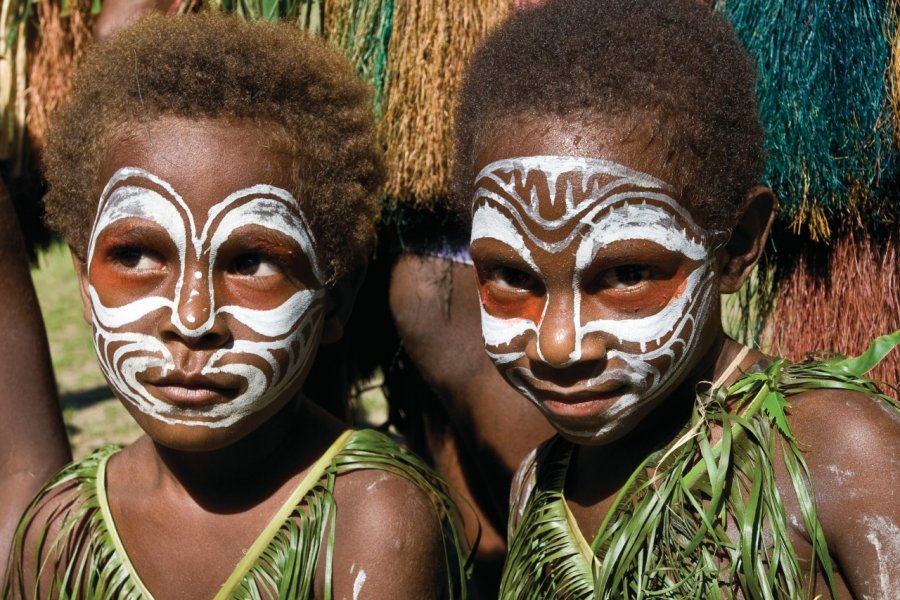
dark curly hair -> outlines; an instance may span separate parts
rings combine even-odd
[[[461,90],[456,119],[456,151],[453,182],[456,210],[469,217],[470,211],[474,164],[479,147],[499,123],[544,116],[561,117],[588,124],[595,119],[621,119],[625,125],[639,119],[650,123],[665,145],[665,161],[676,160],[679,167],[675,183],[682,191],[682,199],[708,228],[731,228],[747,192],[760,181],[764,169],[763,132],[759,122],[755,91],[756,68],[726,20],[694,0],[549,0],[545,5],[516,13],[487,39],[474,56]]]
[[[384,176],[383,158],[377,142],[368,89],[345,58],[315,38],[290,25],[243,21],[234,17],[204,14],[170,18],[150,15],[109,42],[95,47],[75,77],[73,101],[55,115],[44,159],[49,191],[45,199],[47,223],[59,231],[83,258],[101,187],[98,175],[107,147],[120,131],[167,116],[201,119],[249,120],[273,131],[273,140],[292,156],[291,191],[301,204],[317,242],[318,258],[332,281],[365,260],[373,247],[376,221],[380,205],[377,193]]]

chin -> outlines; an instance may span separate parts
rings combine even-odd
[[[621,397],[613,404],[601,412],[581,415],[574,414],[569,415],[550,410],[546,404],[539,406],[548,420],[562,437],[575,444],[593,446],[605,445],[617,441],[626,436],[637,427],[652,407],[654,403],[652,399],[644,399],[635,394]]]
[[[177,422],[173,423],[143,412],[130,403],[124,403],[132,417],[145,433],[153,442],[171,450],[183,452],[213,452],[237,443],[259,428],[266,418],[262,411],[248,414],[223,426],[213,421],[196,420],[192,422],[181,419]]]

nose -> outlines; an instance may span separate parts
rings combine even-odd
[[[209,274],[199,268],[185,271],[180,288],[176,295],[172,316],[163,323],[163,337],[175,336],[191,344],[214,345],[226,339],[228,334],[227,328],[222,317],[216,314],[213,290],[209,280]]]
[[[594,333],[583,336],[581,322],[580,297],[571,293],[562,293],[547,298],[547,305],[538,328],[538,335],[531,347],[530,358],[535,359],[553,368],[566,368],[578,363],[592,362],[604,359],[607,349],[601,335]]]

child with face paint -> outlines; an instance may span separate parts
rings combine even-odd
[[[501,585],[501,598],[695,598],[900,597],[900,568],[895,560],[900,534],[900,503],[894,502],[900,434],[896,400],[884,396],[862,375],[900,340],[900,332],[879,340],[870,353],[856,359],[835,358],[793,365],[739,345],[723,334],[718,294],[737,291],[762,253],[776,204],[773,192],[758,185],[763,166],[762,137],[754,102],[754,67],[725,21],[693,1],[554,0],[515,15],[485,42],[470,65],[457,114],[456,187],[460,213],[471,217],[471,250],[480,291],[485,349],[504,379],[542,412],[559,434],[522,463],[511,493],[510,548]]]
[[[19,525],[3,597],[180,598],[420,598],[465,596],[465,564],[446,487],[424,464],[375,431],[350,431],[299,393],[319,345],[339,339],[353,300],[355,284],[372,243],[382,166],[366,89],[343,58],[295,28],[206,15],[170,19],[150,17],[95,50],[77,76],[73,103],[58,115],[47,151],[48,219],[69,241],[101,368],[115,393],[147,434],[125,449],[107,447],[67,467],[42,490]]]

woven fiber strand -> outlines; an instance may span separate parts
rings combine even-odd
[[[796,232],[806,231],[811,239],[831,240],[832,232],[891,223],[898,218],[898,207],[891,200],[891,183],[897,180],[898,160],[891,106],[891,58],[897,30],[896,0],[858,0],[849,3],[808,0],[718,0],[712,3],[729,19],[758,65],[760,114],[767,133],[766,147],[769,158],[766,180],[783,201],[782,219]]]
[[[386,193],[398,202],[423,207],[433,206],[436,201],[448,196],[452,140],[452,114],[464,69],[479,40],[504,19],[509,9],[509,0],[423,0],[415,2],[398,0],[394,6],[393,29],[388,50],[384,111],[381,127],[381,138],[386,150],[389,169]]]
[[[324,26],[324,36],[331,43],[340,48],[356,67],[357,73],[373,87],[373,107],[376,118],[380,118],[383,112],[384,89],[387,70],[387,52],[392,33],[394,0],[333,0],[327,4]]]
[[[42,0],[35,5],[38,29],[28,71],[28,89],[26,93],[27,109],[26,124],[35,148],[39,150],[43,147],[51,113],[68,99],[71,93],[71,82],[73,71],[92,41],[91,27],[92,19],[92,6],[90,0],[68,0],[68,15],[64,15],[60,0]]]
[[[826,349],[845,355],[859,355],[875,337],[900,329],[900,271],[897,266],[900,255],[900,239],[895,235],[878,244],[870,236],[857,232],[844,235],[836,241],[826,266],[802,256],[795,269],[781,280],[775,309],[770,319],[771,330],[774,335],[772,352],[798,361],[810,352]],[[900,352],[894,351],[868,376],[895,386],[900,385]]]

